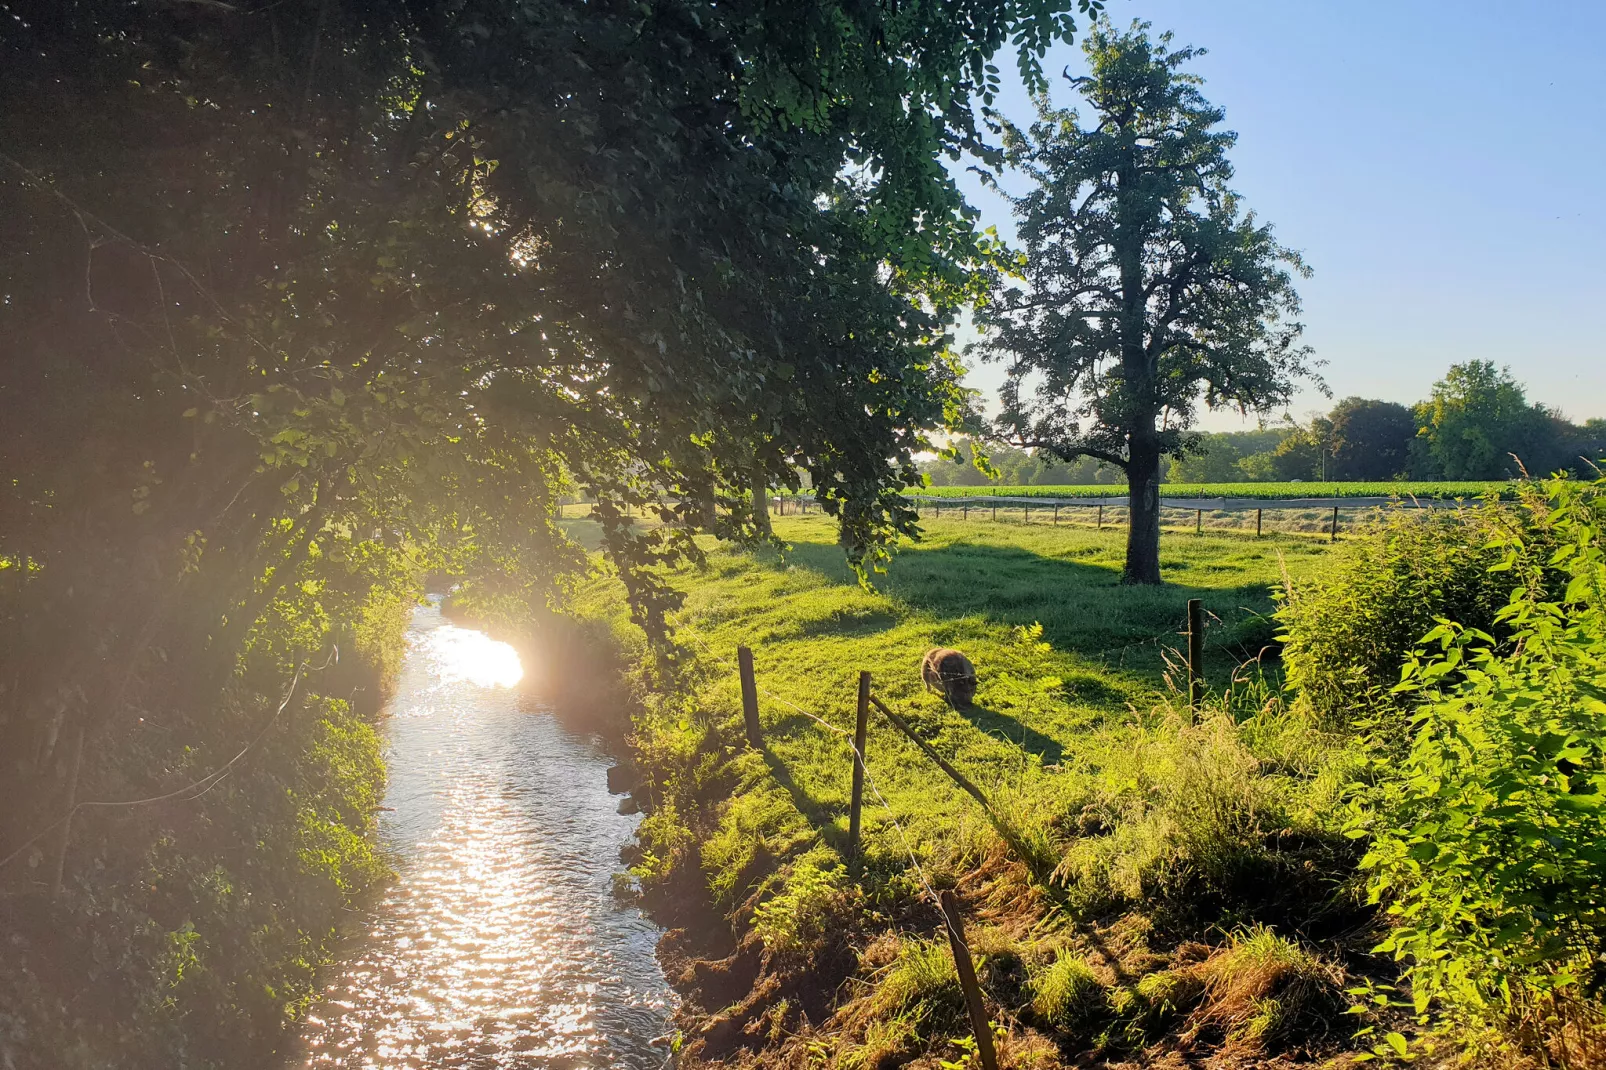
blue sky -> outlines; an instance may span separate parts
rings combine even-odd
[[[1138,17],[1175,32],[1175,43],[1209,49],[1190,68],[1205,78],[1204,95],[1227,111],[1225,126],[1239,134],[1234,185],[1283,243],[1302,252],[1316,274],[1301,284],[1307,341],[1328,364],[1322,371],[1336,398],[1354,394],[1411,403],[1424,397],[1450,364],[1476,358],[1510,365],[1533,399],[1556,407],[1573,420],[1606,416],[1606,77],[1606,0],[1536,0],[1504,4],[1472,0],[1110,0],[1106,9],[1118,26]],[[1084,65],[1079,44],[1057,46],[1045,60],[1056,105],[1074,105],[1077,97],[1058,72]],[[1008,205],[965,176],[965,191],[1003,235],[1015,233]],[[998,106],[1013,119],[1029,119],[1032,106],[1017,81],[1008,81]],[[969,383],[991,394],[1001,377],[995,366],[972,371]],[[1308,389],[1290,406],[1296,416],[1332,403]],[[1218,414],[1200,424],[1219,431],[1246,426],[1235,414]],[[1008,79],[1014,64],[999,57]]]

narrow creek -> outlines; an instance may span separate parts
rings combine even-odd
[[[550,710],[517,686],[522,670],[511,647],[445,621],[434,603],[416,609],[400,680],[385,723],[389,784],[379,832],[399,875],[331,975],[323,998],[306,1019],[299,1066],[343,1068],[394,1067],[550,1068],[556,1070],[661,1068],[669,1055],[663,1042],[673,998],[655,958],[658,928],[611,893],[620,848],[632,835],[637,818],[620,815],[605,783],[609,761],[593,738],[566,730]]]

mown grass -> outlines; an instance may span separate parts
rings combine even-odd
[[[903,991],[944,954],[921,886],[954,886],[997,925],[989,961],[1025,963],[1012,981],[1002,966],[982,971],[1000,1011],[1027,1030],[1005,1044],[1029,1048],[1045,1035],[1067,1052],[1147,1044],[1166,1029],[1213,1029],[1221,1010],[1174,1006],[1142,977],[1177,967],[1176,947],[1248,924],[1276,925],[1290,942],[1320,937],[1336,898],[1322,859],[1343,849],[1334,823],[1346,750],[1280,710],[1252,661],[1270,635],[1271,590],[1321,561],[1326,545],[1292,538],[1168,535],[1161,546],[1167,585],[1153,589],[1121,586],[1122,532],[928,520],[923,541],[904,547],[871,591],[847,570],[827,517],[776,518],[787,552],[712,548],[706,567],[678,575],[688,597],[674,624],[689,663],[677,689],[649,691],[635,720],[637,754],[654,787],[640,870],[649,888],[695,877],[740,929],[757,923],[772,951],[809,932],[820,945],[846,941],[850,955],[789,952],[834,994],[838,981],[821,962],[842,961],[858,981],[811,1014],[809,1028],[789,1018],[792,997],[742,1013],[770,1015],[769,1034],[819,1046],[838,1065],[886,1065],[943,1050],[964,1023]],[[861,870],[843,880],[852,761],[849,743],[859,671],[871,672],[874,692],[985,791],[1032,859],[1008,859],[986,814],[881,717],[872,716],[866,752],[871,776]],[[1210,616],[1207,671],[1215,696],[1197,721],[1179,708],[1172,685],[1188,598],[1201,598]],[[958,710],[922,687],[918,670],[923,651],[941,644],[965,651],[981,678],[974,706]],[[764,748],[743,747],[736,648],[754,650]],[[617,583],[599,578],[576,594],[577,609],[627,630]],[[1144,936],[1111,953],[1105,935],[1132,915]]]

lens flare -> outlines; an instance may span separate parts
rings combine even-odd
[[[517,653],[510,645],[492,639],[481,632],[448,625],[429,632],[427,642],[442,681],[465,681],[481,687],[512,687],[522,679],[524,672]]]

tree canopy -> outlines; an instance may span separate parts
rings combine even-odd
[[[319,664],[434,569],[539,602],[585,562],[558,522],[557,501],[579,490],[596,497],[606,545],[643,624],[659,632],[674,597],[654,565],[694,552],[693,533],[754,533],[753,480],[810,488],[839,519],[849,556],[866,567],[915,519],[901,497],[929,430],[956,421],[963,405],[948,333],[957,309],[980,293],[998,248],[983,235],[940,160],[969,153],[997,161],[974,117],[1000,84],[991,58],[1006,49],[1039,86],[1038,56],[1091,0],[966,0],[892,6],[786,0],[561,3],[299,0],[135,4],[84,0],[68,4],[0,5],[0,448],[1,751],[10,763],[0,814],[0,857],[14,858],[69,807],[79,737],[85,790],[102,799],[162,794],[215,753],[233,753],[314,653]],[[73,836],[96,863],[66,869],[87,882],[82,910],[115,901],[138,929],[156,906],[129,880],[178,818],[149,810],[136,832],[109,811]],[[297,751],[324,722],[310,716],[285,741],[284,768],[198,801],[218,831],[253,811],[304,829],[260,800],[311,787]],[[215,864],[248,892],[258,884],[211,840],[191,834],[174,888]],[[260,953],[271,958],[305,919],[287,908]],[[663,526],[632,525],[638,506],[658,509]],[[140,729],[145,711],[161,711],[162,735]],[[333,668],[306,686],[328,695]]]
[[[1005,127],[1005,152],[1034,187],[1012,200],[1024,251],[1019,284],[977,310],[982,359],[1004,362],[1007,376],[995,432],[1012,445],[1045,449],[1064,459],[1090,456],[1125,469],[1132,501],[1126,573],[1129,582],[1159,583],[1157,490],[1161,458],[1183,454],[1200,405],[1263,412],[1288,401],[1295,381],[1310,372],[1310,353],[1301,345],[1294,277],[1306,270],[1297,255],[1279,244],[1230,189],[1233,134],[1218,128],[1225,114],[1202,97],[1199,78],[1183,69],[1199,50],[1170,48],[1170,35],[1152,38],[1143,22],[1122,33],[1102,21],[1083,40],[1092,74],[1071,80],[1089,104],[1089,122],[1040,96],[1037,121],[1026,128]]]
[[[1513,378],[1509,368],[1498,368],[1493,362],[1476,360],[1452,366],[1444,377],[1435,384],[1430,398],[1417,406],[1419,468],[1443,479],[1493,479],[1513,477],[1525,466],[1538,473],[1560,460],[1556,455],[1561,435],[1555,414],[1528,402],[1524,387]]]

